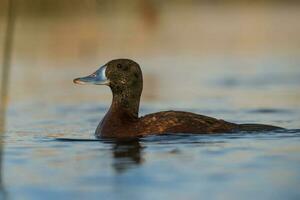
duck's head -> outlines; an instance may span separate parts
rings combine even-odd
[[[101,67],[96,71],[90,75],[83,77],[74,79],[73,82],[77,84],[86,84],[103,85],[107,85],[111,88],[114,97],[114,101],[121,101],[124,106],[128,107],[130,103],[137,100],[139,102],[142,90],[143,85],[143,81],[141,69],[137,63],[129,59],[116,59],[109,62]]]

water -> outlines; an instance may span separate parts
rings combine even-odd
[[[222,134],[212,135],[176,135],[150,136],[133,141],[121,142],[106,140],[95,141],[94,130],[109,107],[111,96],[108,88],[103,86],[73,86],[72,77],[88,74],[90,71],[79,67],[70,69],[51,68],[46,65],[42,68],[29,68],[23,79],[15,68],[12,73],[21,79],[14,79],[11,93],[14,98],[7,111],[7,130],[5,134],[2,167],[2,195],[4,199],[151,199],[299,199],[300,171],[300,144],[299,73],[298,60],[292,62],[288,59],[271,57],[252,62],[250,72],[236,66],[248,63],[236,58],[209,60],[197,60],[169,58],[152,60],[146,59],[141,63],[145,77],[144,95],[141,106],[141,115],[168,109],[190,111],[238,123],[264,123],[289,128],[283,132]],[[150,63],[159,63],[160,68],[152,68]],[[58,140],[57,137],[77,140]],[[24,93],[13,95],[20,90]],[[237,64],[233,64],[233,60],[238,60]],[[41,77],[34,77],[37,72]],[[74,74],[78,70],[81,74]]]
[[[272,57],[250,61],[235,57],[212,60],[169,58],[143,59],[140,63],[144,72],[145,84],[141,108],[141,115],[168,109],[190,111],[238,123],[264,123],[289,128],[283,132],[223,134],[213,135],[181,135],[151,136],[124,143],[108,140],[94,141],[94,130],[109,107],[111,96],[108,88],[104,86],[75,86],[72,82],[72,78],[88,74],[96,68],[89,69],[78,66],[71,68],[55,68],[44,65],[40,68],[28,67],[21,74],[17,67],[13,68],[12,99],[7,114],[7,130],[5,134],[2,165],[2,197],[6,199],[157,199],[300,199],[300,150],[299,67],[299,59],[293,62],[289,59]],[[85,139],[83,141],[56,140],[58,138]],[[242,68],[247,62],[251,69]],[[159,67],[151,67],[156,63]]]
[[[106,105],[95,103],[48,106],[42,103],[38,104],[27,103],[9,109],[9,116],[14,119],[14,125],[10,125],[6,134],[3,165],[3,174],[2,193],[8,199],[177,199],[254,199],[298,199],[300,195],[299,189],[300,179],[300,130],[288,130],[280,132],[258,133],[253,134],[247,133],[207,135],[187,135],[183,134],[145,137],[134,141],[119,142],[110,140],[94,140],[93,131],[106,110]],[[250,118],[261,116],[276,121],[279,115],[291,124],[297,123],[294,119],[300,115],[300,110],[253,110],[241,110],[239,114]],[[213,116],[220,112],[226,117],[235,115],[230,109],[218,110],[190,110],[201,113],[206,112]],[[86,141],[77,141],[57,140],[56,138],[86,139]],[[143,113],[157,110],[147,106],[143,106]]]

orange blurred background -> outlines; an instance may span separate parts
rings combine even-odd
[[[292,87],[284,82],[291,76],[300,75],[300,22],[300,4],[290,1],[164,1],[144,0],[114,1],[104,0],[14,0],[14,10],[15,16],[9,88],[9,100],[11,104],[26,101],[61,102],[88,101],[95,99],[109,102],[111,95],[108,89],[89,87],[75,87],[71,80],[76,77],[89,74],[107,61],[117,58],[132,58],[140,64],[144,72],[145,86],[143,97],[143,102],[174,102],[183,106],[203,98],[230,98],[233,105],[254,107],[265,106],[285,106],[290,107],[299,106],[300,88],[295,83]],[[284,84],[270,89],[260,85],[255,85],[247,89],[239,87],[239,83],[249,79],[255,83],[250,77],[258,75],[263,80],[268,74],[266,70],[272,72],[269,78],[283,76]],[[8,0],[0,0],[0,47],[4,45]],[[3,60],[3,48],[0,48],[0,60]],[[230,83],[237,83],[238,86],[231,87]]]

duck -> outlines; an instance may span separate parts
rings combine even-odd
[[[284,129],[276,126],[261,124],[238,124],[215,118],[190,112],[178,111],[171,110],[158,112],[139,117],[140,100],[143,88],[143,78],[142,71],[138,63],[130,59],[115,59],[106,63],[93,73],[87,76],[74,79],[73,82],[76,84],[85,84],[104,85],[109,86],[112,92],[112,102],[108,111],[100,122],[95,131],[95,136],[98,138],[133,138],[142,137],[150,135],[173,134],[201,134],[224,133],[232,133],[242,131],[250,132],[257,131],[271,131],[280,129]]]

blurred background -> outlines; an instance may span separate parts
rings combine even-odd
[[[89,74],[109,60],[117,58],[131,58],[141,65],[145,79],[145,88],[143,94],[143,102],[166,102],[183,105],[196,103],[203,98],[215,99],[226,98],[231,106],[270,107],[290,107],[299,106],[300,88],[300,36],[300,4],[295,1],[217,1],[189,0],[185,1],[129,0],[13,0],[12,7],[14,17],[13,22],[10,74],[8,88],[9,104],[24,102],[40,101],[52,104],[67,103],[95,99],[109,103],[111,96],[108,88],[88,86],[82,87],[74,86],[71,80],[75,77]],[[0,0],[0,58],[3,62],[5,36],[8,20],[9,0]]]

